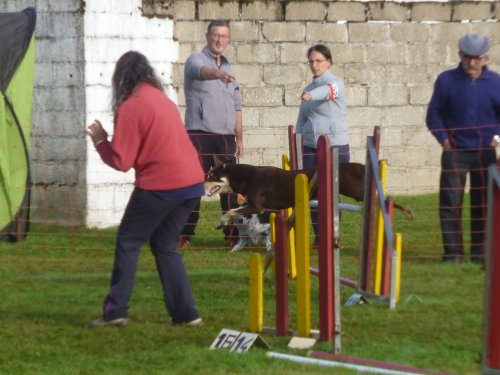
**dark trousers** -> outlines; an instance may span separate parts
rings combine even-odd
[[[194,146],[197,150],[200,158],[200,162],[206,175],[215,164],[214,155],[224,162],[235,161],[236,144],[234,135],[227,135],[210,133],[198,131],[189,131],[189,136]],[[180,235],[190,236],[195,234],[195,229],[199,219],[200,206],[201,198],[197,202]],[[237,198],[237,194],[220,194],[220,204],[222,213],[225,214],[229,209],[238,207]],[[237,236],[237,231],[235,226],[229,226],[224,229],[226,236]]]
[[[199,317],[191,291],[182,256],[176,249],[177,238],[189,215],[196,203],[197,199],[174,201],[168,201],[157,198],[153,193],[136,188],[131,196],[119,227],[116,241],[115,256],[109,293],[105,299],[103,307],[103,316],[105,320],[111,320],[128,316],[128,304],[132,294],[140,249],[142,245],[149,241],[163,288],[165,306],[173,322],[180,323],[190,321]]]
[[[303,169],[314,167],[317,165],[317,149],[306,146],[303,146]],[[350,152],[349,145],[343,145],[339,146],[332,146],[339,150],[339,164],[346,163],[350,162]],[[317,209],[311,209],[311,219],[316,240],[318,233],[318,214]]]
[[[473,260],[480,260],[484,253],[483,245],[485,236],[486,206],[487,192],[487,167],[496,162],[496,156],[494,148],[485,150],[471,151],[452,150],[443,152],[441,158],[440,194],[439,198],[440,206],[439,210],[444,251],[444,258],[462,257],[464,253],[464,247],[461,222],[464,191],[467,173],[470,173],[470,202],[471,256]]]

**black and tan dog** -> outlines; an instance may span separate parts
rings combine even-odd
[[[206,195],[211,196],[218,193],[227,193],[231,192],[240,194],[246,197],[247,205],[229,210],[221,219],[216,228],[221,228],[238,215],[260,214],[267,210],[276,210],[289,208],[294,206],[295,192],[295,177],[299,174],[306,174],[310,182],[316,172],[316,168],[289,171],[271,166],[255,166],[246,164],[226,163],[216,162],[216,166],[210,170],[205,183]],[[358,163],[345,163],[339,165],[339,193],[358,201],[363,201],[364,195],[364,187],[365,165]],[[395,202],[394,207],[404,212],[407,217],[413,218],[413,213]],[[314,187],[311,192],[311,198],[316,198],[316,190]]]

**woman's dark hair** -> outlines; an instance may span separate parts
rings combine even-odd
[[[117,62],[115,68],[112,79],[112,89],[113,93],[112,100],[112,108],[113,114],[115,114],[119,106],[134,92],[140,81],[146,82],[157,88],[163,92],[164,90],[161,81],[156,74],[153,68],[146,57],[141,53],[134,51],[129,51],[122,55]]]
[[[332,62],[332,57],[329,48],[322,44],[318,44],[309,48],[306,55],[309,59],[310,54],[314,51],[321,53],[328,61]]]

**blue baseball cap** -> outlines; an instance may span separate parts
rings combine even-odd
[[[459,40],[459,47],[460,51],[466,55],[471,56],[480,56],[485,54],[490,49],[489,41],[487,37],[475,34],[468,34],[464,36]]]

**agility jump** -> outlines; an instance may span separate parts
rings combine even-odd
[[[339,244],[338,163],[337,151],[330,148],[327,137],[320,137],[318,144],[318,199],[319,229],[318,248],[320,269],[317,273],[319,281],[320,318],[319,339],[333,341],[333,353],[310,352],[310,356],[324,359],[315,359],[269,352],[268,356],[272,358],[280,358],[302,363],[313,363],[325,366],[350,368],[365,372],[372,372],[388,374],[429,374],[429,370],[414,367],[355,357],[340,355],[340,307]],[[401,237],[398,233],[394,239],[392,235],[392,199],[385,200],[382,186],[385,179],[377,177],[385,174],[383,162],[380,173],[373,139],[368,137],[367,164],[365,182],[365,207],[363,221],[363,239],[361,249],[362,258],[359,283],[343,280],[343,284],[353,286],[367,296],[387,301],[393,309],[399,294],[399,284],[401,257]],[[295,194],[296,198],[295,213],[295,243],[297,267],[297,336],[311,337],[310,326],[309,242],[310,212],[308,183],[305,175],[296,176]],[[288,316],[288,290],[289,270],[287,256],[287,243],[290,239],[285,215],[282,210],[276,217],[274,226],[275,234],[276,327],[274,333],[280,336],[290,335]],[[257,254],[252,254],[250,270],[250,331],[263,332],[263,273],[262,258]],[[358,287],[367,289],[373,284],[377,285],[379,293],[367,292]],[[378,214],[379,222],[377,230],[373,231],[375,214]],[[373,243],[377,244],[375,257],[367,250],[374,247]],[[372,258],[379,269],[372,269]],[[379,201],[378,213],[376,209],[376,196]],[[251,306],[257,300],[258,310]]]
[[[339,287],[340,283],[357,287],[366,277],[366,273],[360,276],[360,283],[339,277],[338,266],[339,221],[338,216],[339,205],[333,202],[338,202],[338,175],[334,172],[338,170],[338,160],[332,154],[337,150],[331,150],[326,137],[321,137],[318,146],[318,199],[323,199],[319,205],[319,212],[320,233],[318,246],[320,270],[312,273],[320,275],[319,286],[321,296],[331,296],[327,298],[320,298],[320,322],[319,339],[327,341],[335,337],[336,346],[340,351],[340,298]],[[307,184],[307,178],[303,182],[296,182],[296,204],[295,216],[297,271],[297,335],[304,337],[311,337],[310,319],[309,262],[309,202]],[[293,243],[293,237],[287,238],[286,219],[278,215],[275,226],[276,276],[276,335],[288,335],[288,278],[294,268],[289,264],[292,257],[288,256],[286,243]],[[390,301],[390,307],[395,307],[396,296],[395,278],[399,277],[399,272],[389,270],[399,270],[400,262],[396,259],[391,268],[387,266],[387,257],[378,257],[386,262],[383,267],[381,259],[376,262],[385,273],[382,279],[380,270],[376,272],[380,280],[384,282],[385,290],[393,291],[387,296],[359,290],[364,295],[377,297],[377,299]],[[252,331],[262,332],[263,328],[262,316],[264,311],[254,306],[263,306],[263,302],[256,291],[261,289],[251,281],[259,278],[250,275],[251,285],[251,293],[249,327]],[[261,269],[254,255],[251,264],[251,275],[255,275]],[[290,164],[297,165],[296,153],[291,151]],[[392,237],[390,222],[385,231]],[[392,248],[392,241],[386,241],[385,248]],[[364,203],[372,201],[375,207],[375,201],[368,196]],[[379,175],[376,163],[375,173],[369,170],[373,175]],[[385,202],[383,193],[379,194],[381,201]],[[366,247],[367,241],[363,241],[362,252]],[[385,212],[386,220],[390,213]],[[374,178],[366,178],[366,182]],[[384,230],[378,230],[383,235]],[[383,245],[384,241],[377,241]],[[298,148],[291,146],[292,150]],[[333,254],[329,249],[334,249]],[[392,259],[396,256],[394,252]]]
[[[393,221],[394,203],[391,198],[385,199],[386,166],[385,161],[381,161],[379,166],[378,158],[380,142],[380,127],[375,127],[373,137],[367,137],[367,147],[365,176],[363,221],[362,228],[362,241],[360,249],[360,266],[359,281],[356,285],[358,295],[376,299],[387,302],[390,308],[395,308],[399,299],[400,289],[402,236],[398,233],[394,236],[392,229]]]
[[[309,225],[310,210],[309,205],[309,189],[306,175],[300,175],[296,177],[295,188],[296,205],[294,214],[295,230],[297,286],[298,334],[303,337],[310,337],[310,316]],[[320,298],[320,339],[326,341],[332,339],[334,331],[340,332],[340,328],[334,329],[334,320],[333,296],[339,294],[334,292],[332,282],[332,272],[328,271],[333,268],[332,258],[327,249],[331,249],[333,244],[332,240],[329,236],[332,220],[331,204],[325,204],[319,213],[320,220],[326,223],[331,223],[320,230],[318,252],[319,250],[319,262],[325,270],[320,275],[319,294],[329,298]],[[288,335],[288,293],[289,259],[287,255],[288,227],[285,215],[282,210],[276,216],[274,228],[275,252],[276,314],[276,335]],[[331,162],[331,157],[324,157],[318,162],[318,194],[326,197],[332,194],[324,194],[322,184],[328,188],[332,180],[327,178],[332,173],[320,171],[325,168],[331,169],[330,163],[323,163],[327,160]],[[249,329],[262,333],[261,317],[256,315],[249,315]],[[255,303],[259,304],[260,298],[255,291],[261,288],[251,283],[250,288],[251,301],[250,306]],[[253,255],[250,280],[259,280],[253,275],[262,268]],[[320,148],[331,151],[326,137],[320,143]],[[260,312],[252,307],[250,312],[254,314]]]
[[[344,277],[339,278],[341,284],[357,289],[357,292],[348,303],[355,303],[364,297],[377,299],[388,303],[391,309],[395,307],[400,295],[401,260],[402,238],[401,233],[392,234],[394,203],[391,197],[385,199],[385,191],[387,168],[385,159],[379,162],[378,158],[380,141],[380,127],[376,126],[372,137],[367,137],[367,147],[364,185],[362,237],[360,251],[360,269],[358,282]],[[339,203],[339,190],[336,185],[333,194],[333,202],[326,201],[322,204],[333,205],[333,215],[334,221],[332,226],[319,219],[319,225],[327,225],[322,231],[333,231],[333,237],[338,247],[339,235],[339,210],[358,211],[360,206]],[[302,158],[300,148],[300,135],[292,135],[293,127],[289,127],[290,151],[292,160],[300,170]],[[332,176],[330,171],[338,171],[338,162],[333,158],[334,169],[327,165],[325,172],[330,180],[338,181],[338,175]],[[396,203],[396,207],[403,210],[407,216],[412,216],[410,212]],[[311,272],[317,276],[318,270],[311,268]],[[318,163],[321,156],[318,144]]]
[[[360,270],[358,282],[339,276],[333,275],[339,279],[334,282],[356,288],[357,292],[355,296],[361,296],[387,302],[390,308],[395,308],[400,292],[400,280],[402,235],[398,233],[394,238],[392,233],[393,211],[393,202],[391,198],[385,200],[386,162],[381,160],[381,169],[379,173],[378,148],[380,141],[380,129],[376,126],[374,136],[367,139],[367,150],[365,174],[364,199],[362,238],[360,250]],[[343,210],[345,205],[339,203],[339,191],[337,187],[338,175],[328,176],[334,183],[332,187],[333,205],[333,225],[330,225],[328,218],[319,218],[319,225],[324,225],[323,231],[327,232],[333,229],[333,235],[329,235],[328,239],[333,236],[335,249],[339,247],[340,227],[339,210]],[[338,170],[337,158],[332,157],[333,170],[329,165],[325,170],[326,172]],[[325,186],[320,182],[318,188]],[[328,200],[325,205],[330,206]],[[330,156],[325,159],[330,161]],[[317,270],[312,270],[314,274]]]

